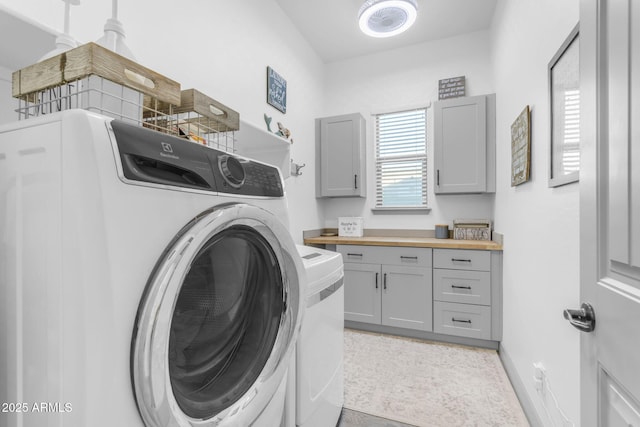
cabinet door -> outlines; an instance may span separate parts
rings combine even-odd
[[[348,320],[369,323],[380,324],[381,318],[381,272],[380,265],[372,264],[360,264],[344,263],[344,281],[345,295],[344,308],[345,312],[344,319]]]
[[[318,128],[316,137],[318,148],[316,153],[319,160],[316,179],[317,183],[317,197],[344,197],[351,196],[366,197],[365,154],[365,121],[361,114],[357,113],[319,119],[316,124]]]
[[[487,95],[458,98],[436,102],[434,106],[434,136],[435,194],[458,193],[479,193],[495,191],[492,187],[494,183],[490,174],[495,173],[487,168],[494,168],[493,149],[488,146],[487,129]],[[493,116],[489,120],[496,120]]]
[[[431,269],[398,266],[382,265],[382,324],[386,325],[426,331],[432,331],[432,284]]]

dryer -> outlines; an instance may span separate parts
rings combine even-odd
[[[287,227],[288,215],[281,174],[277,168],[140,127],[80,110],[69,110],[0,127],[0,401],[16,403],[2,417],[8,425],[84,427],[141,426],[277,426],[282,421],[288,370],[303,313],[305,271]]]
[[[307,275],[307,291],[306,310],[296,351],[295,424],[300,427],[320,427],[335,426],[340,418],[344,401],[343,355],[344,341],[344,271],[342,255],[337,252],[299,245],[298,250],[302,258]]]

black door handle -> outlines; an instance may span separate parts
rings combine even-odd
[[[378,289],[378,280],[379,274],[377,271],[375,274],[375,288]]]
[[[588,303],[583,303],[580,309],[577,310],[573,309],[564,309],[563,315],[565,319],[569,320],[570,324],[580,331],[587,332],[592,332],[595,328],[595,321],[596,323],[594,308]]]
[[[387,288],[387,273],[384,273],[383,280],[383,287],[385,291]]]

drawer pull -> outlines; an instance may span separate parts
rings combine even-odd
[[[463,289],[470,290],[472,289],[471,286],[463,286],[455,285],[451,285],[452,288],[457,289]]]
[[[464,262],[471,263],[471,260],[469,259],[463,259],[451,258],[451,261],[454,262]]]
[[[377,271],[375,274],[375,288],[378,289],[378,282],[379,274]]]
[[[465,323],[471,324],[472,322],[472,321],[468,319],[464,320],[460,319],[455,319],[457,318],[452,317],[452,322]]]
[[[356,256],[361,257],[364,255],[360,253],[361,254],[357,253],[347,253],[347,256]]]
[[[407,259],[416,260],[417,262],[418,258],[417,256],[400,256],[401,259]]]

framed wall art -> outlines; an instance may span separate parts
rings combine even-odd
[[[511,186],[513,187],[528,181],[530,177],[531,149],[530,130],[530,110],[528,104],[523,111],[518,116],[511,126],[511,141],[512,157],[511,180]]]
[[[550,119],[550,148],[549,187],[555,187],[578,181],[580,164],[580,112],[579,45],[579,26],[577,24],[549,63],[548,68]]]
[[[268,66],[267,69],[267,103],[282,112],[286,114],[287,92],[287,82],[283,77]]]

